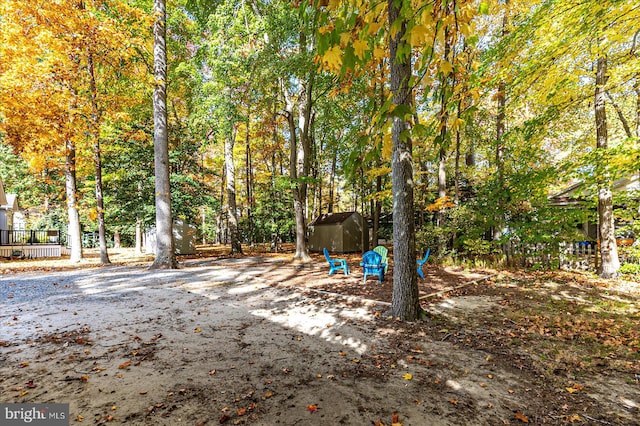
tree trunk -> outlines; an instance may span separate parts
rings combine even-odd
[[[393,146],[392,169],[394,261],[392,307],[390,314],[402,320],[414,321],[420,318],[423,313],[419,303],[418,294],[416,264],[413,195],[412,141],[408,135],[410,128],[408,117],[394,117],[392,131]],[[398,58],[398,51],[402,51],[406,29],[406,20],[400,17],[400,11],[404,2],[388,0],[389,26],[393,27],[397,19],[402,19],[395,36],[390,38],[390,61],[391,87],[394,105],[413,107],[412,94],[409,82],[411,75],[411,66],[410,57]]]
[[[235,174],[235,168],[233,158],[233,151],[236,132],[234,128],[225,140],[224,154],[227,180],[226,190],[227,188],[227,195],[228,213],[229,229],[231,244],[231,249],[230,254],[242,254],[242,249],[239,236],[236,199]]]
[[[293,258],[306,262],[310,260],[306,238],[306,217],[305,210],[307,186],[304,180],[308,175],[309,167],[309,161],[308,157],[310,148],[308,137],[309,133],[309,122],[311,110],[311,100],[312,78],[307,88],[301,83],[300,99],[302,103],[298,111],[298,125],[296,126],[293,101],[285,89],[286,107],[285,113],[289,127],[290,135],[290,174],[294,207],[296,235],[296,250]],[[299,144],[297,139],[296,134],[300,135]]]
[[[75,263],[79,262],[83,259],[82,244],[82,240],[79,216],[76,203],[77,194],[76,173],[76,148],[74,143],[71,139],[67,139],[66,144],[65,177],[68,219],[69,223],[68,228],[68,242],[71,251],[70,256],[70,262]]]
[[[154,117],[154,145],[155,179],[156,233],[156,253],[151,269],[169,269],[178,268],[174,250],[171,203],[170,174],[168,148],[167,109],[166,100],[167,59],[166,42],[166,0],[154,0],[154,71],[155,85],[153,95]]]
[[[495,157],[497,175],[498,187],[501,191],[498,195],[498,208],[499,216],[496,218],[497,222],[494,228],[493,239],[498,241],[502,236],[503,231],[505,224],[504,214],[505,206],[504,199],[502,195],[502,189],[505,187],[504,182],[504,164],[506,123],[506,82],[502,79],[498,84],[496,99],[497,105],[496,128],[496,148]],[[508,10],[509,6],[509,0],[505,0],[505,11],[502,24],[502,37],[504,38],[509,32],[507,28],[509,16]]]
[[[600,267],[598,272],[601,278],[613,278],[617,276],[620,266],[615,235],[615,231],[612,194],[610,182],[607,181],[603,182],[598,182],[598,211],[601,261]],[[606,56],[602,55],[597,58],[595,98],[594,100],[597,144],[597,148],[606,150],[608,147],[608,134],[605,104],[605,86],[607,79],[607,60]]]
[[[135,253],[137,254],[141,254],[142,252],[142,220],[138,217],[136,217],[135,234]]]
[[[90,93],[92,109],[91,123],[93,143],[95,178],[96,204],[99,238],[100,258],[101,264],[110,264],[107,248],[103,194],[101,157],[100,136],[100,113],[97,102],[97,90],[94,71],[93,54],[89,51],[87,57],[88,61],[87,68],[89,76],[90,88]]]
[[[252,216],[253,208],[253,187],[252,164],[252,154],[250,140],[250,116],[248,113],[246,122],[245,149],[246,153],[245,157],[246,179],[247,214],[248,234],[248,243],[253,246],[254,240],[253,218]]]

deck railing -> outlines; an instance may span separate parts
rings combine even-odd
[[[51,245],[57,245],[61,244],[60,231],[58,230],[0,230],[0,245],[33,245],[40,244]]]

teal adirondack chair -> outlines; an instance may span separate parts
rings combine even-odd
[[[388,250],[386,247],[382,246],[376,246],[373,250],[374,252],[379,253],[382,259],[381,262],[385,264],[386,264],[384,272],[385,272],[385,275],[388,271]]]
[[[363,267],[364,277],[364,281],[366,281],[368,275],[377,275],[379,284],[381,284],[384,279],[384,271],[387,263],[382,263],[382,257],[377,252],[373,251],[368,251],[363,254],[362,258],[363,260],[359,265]]]
[[[328,249],[324,248],[323,250],[325,258],[329,264],[330,268],[329,275],[331,275],[337,271],[342,270],[345,275],[349,275],[350,271],[346,259],[332,259],[329,255]]]
[[[422,270],[423,265],[426,263],[429,257],[430,253],[430,247],[426,252],[424,258],[416,261],[417,263],[417,271],[418,275],[422,278],[424,278],[424,273]]]

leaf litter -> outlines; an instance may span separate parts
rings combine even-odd
[[[170,425],[182,420],[195,424],[363,424],[406,425],[436,424],[444,418],[451,424],[635,424],[640,406],[637,314],[638,296],[632,292],[614,293],[610,286],[579,274],[544,274],[500,273],[490,280],[459,286],[466,273],[427,266],[429,280],[421,280],[421,294],[431,294],[447,288],[456,288],[422,301],[430,317],[423,323],[406,323],[384,316],[385,307],[364,300],[387,302],[392,285],[387,277],[381,286],[363,285],[356,272],[349,277],[327,277],[325,268],[291,269],[279,259],[277,269],[259,262],[247,266],[241,286],[253,277],[265,286],[246,295],[232,291],[232,283],[222,290],[191,284],[204,274],[225,274],[230,264],[185,268],[179,287],[144,273],[145,291],[139,290],[134,276],[130,291],[99,297],[67,298],[63,309],[55,303],[41,303],[31,316],[13,306],[3,316],[1,343],[0,390],[13,402],[71,402],[72,419],[94,419],[96,424],[117,423]],[[59,275],[57,290],[71,293],[85,277]],[[19,287],[11,285],[12,303],[19,299]],[[333,297],[331,293],[353,295],[363,301]],[[470,274],[469,282],[493,271]],[[307,292],[320,286],[327,294]],[[307,328],[316,319],[318,328]]]

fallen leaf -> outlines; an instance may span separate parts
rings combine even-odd
[[[21,391],[19,394],[19,397],[21,397],[26,395],[30,392],[27,390],[23,390],[25,391]]]
[[[223,414],[219,420],[219,423],[222,424],[228,421],[231,418],[228,415],[224,414]]]
[[[238,416],[242,416],[246,414],[247,412],[246,408],[239,408],[237,411]]]
[[[26,387],[31,389],[36,387],[37,385],[32,381],[34,380],[29,380],[25,385]]]
[[[125,369],[131,366],[132,364],[132,362],[131,361],[127,361],[121,364],[120,364],[118,368],[121,369]]]
[[[576,393],[580,391],[576,388],[571,387],[567,387],[566,389],[570,394]]]
[[[412,380],[413,376],[411,375],[413,374],[407,373],[402,377],[406,380]]]
[[[194,333],[201,333],[202,331],[203,330],[199,327],[194,329]]]
[[[311,413],[312,413],[316,412],[319,408],[318,404],[312,404],[310,405],[309,405],[305,408]]]
[[[359,363],[362,362],[358,359],[353,359],[352,361],[355,363]]]
[[[455,405],[459,402],[454,398],[451,398],[449,401],[451,404]]]
[[[528,423],[529,421],[527,417],[523,414],[518,411],[515,415],[515,419],[520,421],[524,423]]]
[[[83,375],[82,374],[81,379],[83,382],[87,382],[89,380],[89,376],[87,375]]]
[[[18,367],[20,368],[24,368],[28,366],[29,366],[30,363],[27,361],[23,361],[25,362],[21,362]]]
[[[147,393],[147,391],[146,390],[143,390],[139,391],[139,394],[142,395],[146,395]]]
[[[82,422],[84,418],[82,415],[77,415],[76,419],[78,422]]]
[[[215,375],[217,371],[214,369],[212,370],[211,370],[207,373],[210,375]]]
[[[379,418],[378,420],[372,421],[372,425],[375,426],[385,426],[384,423],[383,424]]]
[[[267,391],[264,396],[265,398],[269,398],[273,396],[274,395],[273,392],[269,391]]]

